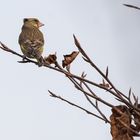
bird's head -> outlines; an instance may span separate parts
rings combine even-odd
[[[39,28],[39,27],[44,26],[44,24],[40,22],[37,18],[25,18],[23,19],[24,25],[26,25],[31,26]]]

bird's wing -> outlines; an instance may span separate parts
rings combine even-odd
[[[37,39],[33,40],[27,39],[23,41],[23,45],[30,47],[35,48],[43,46],[44,42],[41,40]]]

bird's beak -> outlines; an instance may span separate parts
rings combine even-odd
[[[38,23],[38,27],[40,27],[44,26],[44,24],[40,22]]]

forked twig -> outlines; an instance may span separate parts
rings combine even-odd
[[[91,80],[87,79],[86,75],[83,72],[81,76],[71,73],[70,69],[66,70],[63,67],[62,68],[56,60],[55,65],[56,66],[48,65],[48,63],[43,63],[43,66],[61,73],[65,75],[71,81],[75,87],[77,89],[82,92],[85,96],[88,102],[98,111],[99,115],[96,114],[76,104],[69,101],[70,100],[65,99],[62,97],[57,95],[50,91],[49,92],[51,96],[59,99],[86,112],[87,113],[100,119],[104,121],[105,122],[110,123],[110,122],[105,115],[102,110],[101,111],[98,105],[98,102],[100,102],[107,106],[111,108],[114,108],[114,105],[113,105],[104,99],[97,96],[97,93],[94,93],[91,87],[91,86],[96,87],[105,91],[106,91],[114,96],[115,99],[124,104],[130,109],[132,113],[131,115],[134,116],[134,114],[140,117],[140,109],[138,106],[138,99],[132,92],[130,88],[129,92],[128,96],[127,96],[116,88],[112,82],[110,80],[108,74],[109,74],[109,70],[107,66],[106,70],[105,75],[97,66],[86,53],[82,47],[81,46],[78,40],[75,35],[73,35],[76,47],[78,48],[79,52],[83,55],[83,59],[88,63],[102,76],[103,80],[103,84],[101,84],[94,82]],[[1,42],[0,43],[0,49],[13,54],[22,58],[22,61],[17,61],[20,63],[32,63],[38,65],[38,62],[37,62],[26,57],[14,51]],[[134,133],[136,133],[135,130],[131,130],[132,128],[127,128],[130,126],[127,126],[121,122],[124,127],[125,127],[130,130]],[[133,117],[133,119],[138,125],[139,123],[140,122]],[[135,103],[132,102],[131,97],[132,95],[134,102]],[[107,83],[110,86],[106,86]],[[122,112],[120,111],[119,113],[121,114]],[[95,103],[93,101],[94,99]],[[67,56],[69,55],[64,55]]]
[[[88,114],[92,115],[104,121],[105,121],[107,120],[103,120],[105,119],[95,114],[90,111],[89,111],[86,109],[78,105],[76,105],[76,104],[69,101],[65,99],[60,96],[58,96],[52,92],[50,91],[48,91],[52,97],[57,98],[65,102],[66,102],[71,105],[76,107],[77,108],[78,108],[84,111]]]

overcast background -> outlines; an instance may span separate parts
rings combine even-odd
[[[20,1],[18,0],[6,0],[1,1],[0,14],[0,40],[15,51],[21,52],[18,43],[18,36],[21,30],[22,22],[23,18],[28,17],[36,17],[46,25],[41,29],[44,34],[45,40],[46,41],[45,46],[44,56],[56,52],[60,63],[63,58],[63,54],[67,54],[74,50],[78,50],[74,46],[72,34],[74,33],[80,41],[82,46],[92,59],[104,72],[107,66],[109,66],[109,77],[116,86],[119,89],[127,95],[130,87],[132,87],[134,93],[140,97],[140,86],[139,88],[140,79],[140,11],[123,6],[122,3],[127,3],[140,6],[140,0],[29,0]],[[16,62],[22,59],[0,50],[0,139],[3,140],[70,140],[92,140],[94,139],[99,140],[103,139],[107,140],[111,140],[110,130],[109,125],[65,103],[50,97],[47,90],[50,90],[92,110],[77,90],[73,86],[65,76],[46,68],[39,68],[32,64],[20,64]],[[73,64],[71,70],[75,73],[80,75],[83,70],[88,74],[86,77],[98,82],[102,80],[86,63],[82,61],[80,54]],[[109,96],[107,92],[97,91],[99,95],[111,102],[116,103]],[[111,115],[110,108],[107,108],[102,105],[101,106],[107,116]]]

